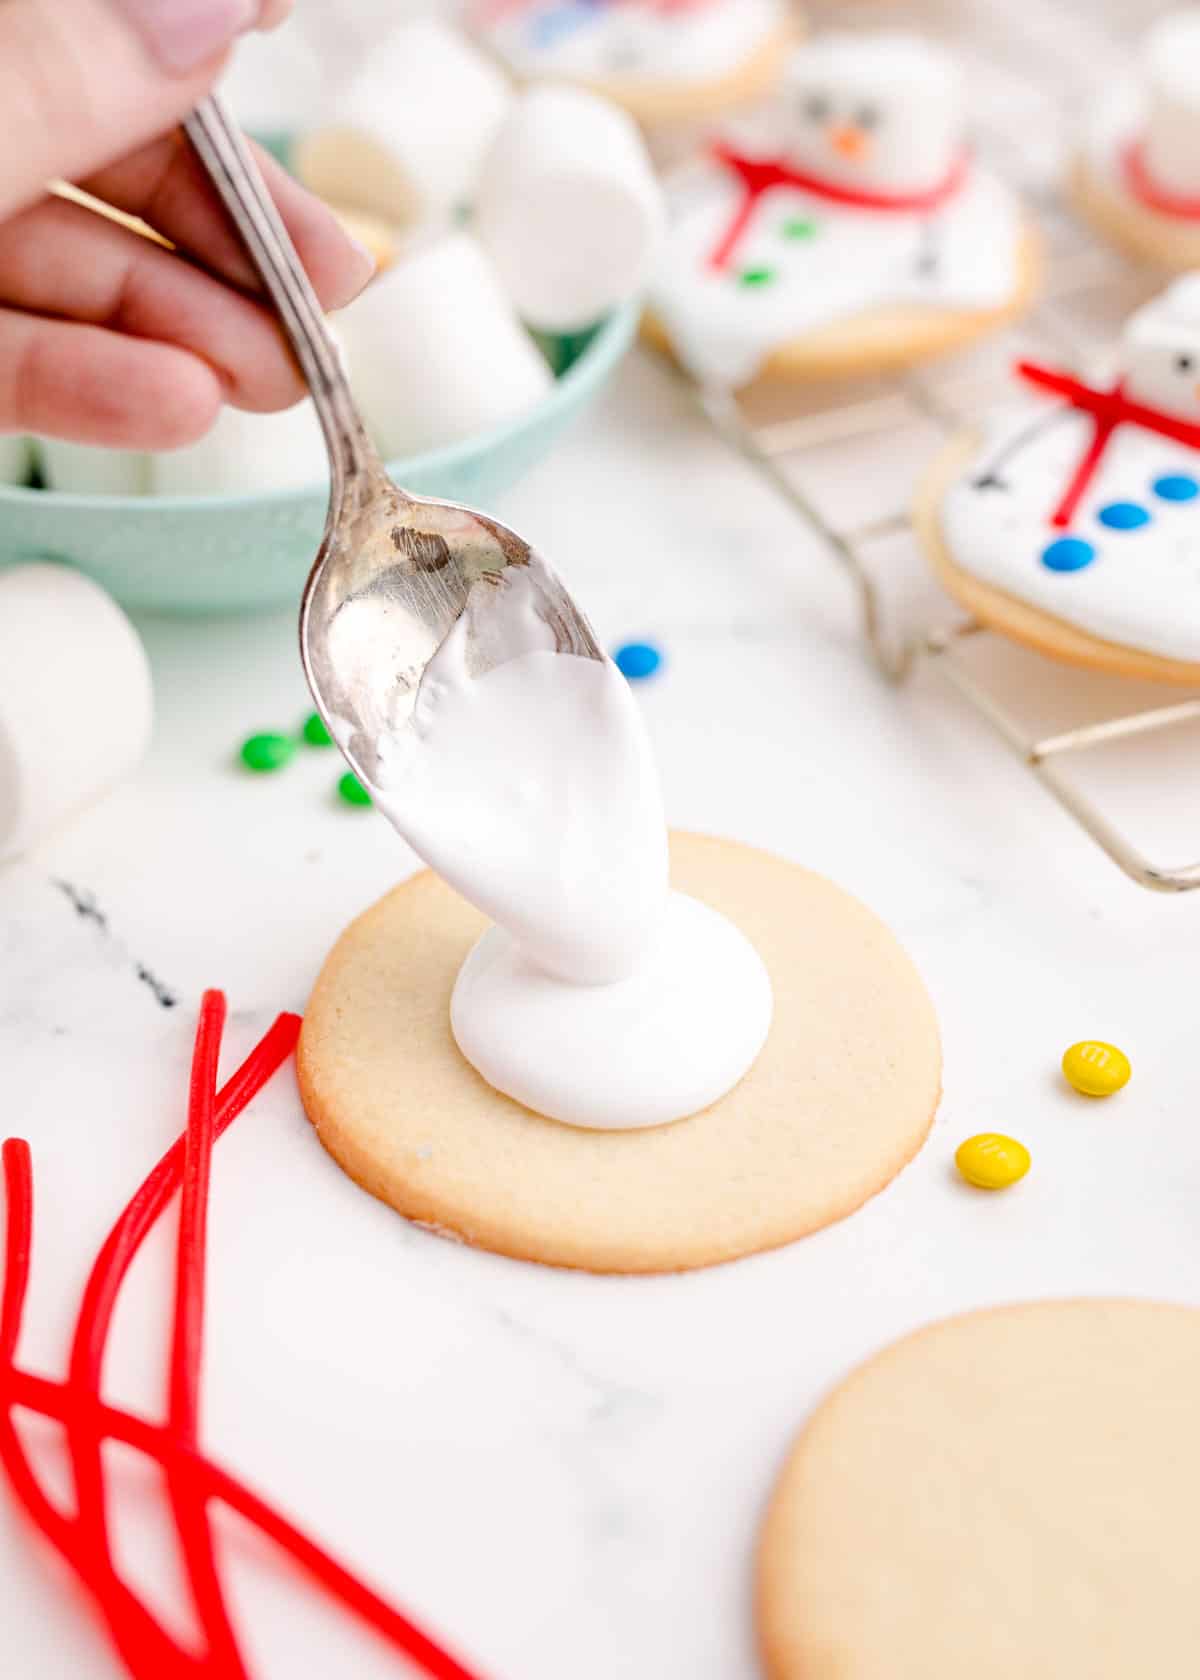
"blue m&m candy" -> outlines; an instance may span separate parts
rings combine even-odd
[[[624,645],[615,652],[614,661],[621,673],[631,682],[646,680],[656,674],[662,665],[663,659],[661,651],[651,643],[633,642]]]
[[[1048,569],[1058,572],[1072,572],[1084,568],[1094,560],[1096,551],[1092,544],[1079,537],[1063,537],[1051,542],[1043,551],[1041,557],[1043,563]]]
[[[1150,522],[1150,513],[1138,504],[1130,502],[1113,502],[1100,509],[1097,516],[1100,522],[1110,529],[1121,531],[1126,531],[1138,529]]]
[[[1155,494],[1165,501],[1178,503],[1192,501],[1200,492],[1200,483],[1189,475],[1180,473],[1163,475],[1155,480],[1152,487]]]

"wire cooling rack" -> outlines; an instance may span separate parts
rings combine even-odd
[[[944,441],[1012,393],[1010,366],[1021,355],[1084,367],[1107,358],[1125,315],[1163,286],[1163,275],[1135,266],[1077,221],[1060,193],[1063,170],[1089,104],[1128,69],[1131,49],[1156,16],[1172,8],[1169,0],[932,0],[922,5],[830,1],[809,7],[816,27],[915,26],[937,35],[962,56],[971,79],[975,137],[980,154],[1020,188],[1041,229],[1045,271],[1038,303],[1027,319],[980,346],[897,377],[738,398],[710,388],[692,387],[711,424],[780,494],[842,564],[857,593],[865,642],[882,674],[899,684],[920,666],[935,672],[980,716],[1041,784],[1126,874],[1145,888],[1172,894],[1200,888],[1200,863],[1168,868],[1151,861],[1080,782],[1078,759],[1098,747],[1200,723],[1200,697],[1166,700],[1064,726],[1030,730],[1013,685],[980,673],[974,646],[994,634],[970,618],[904,630],[882,584],[879,557],[885,552],[891,570],[901,550],[923,571],[908,511],[913,481]],[[835,457],[840,481],[866,488],[849,496],[829,494],[829,467]]]

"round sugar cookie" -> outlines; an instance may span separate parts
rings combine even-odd
[[[789,1242],[851,1213],[890,1181],[921,1148],[940,1095],[941,1054],[935,1013],[918,973],[890,932],[870,911],[833,884],[781,859],[727,841],[677,834],[672,841],[673,884],[728,916],[755,945],[772,978],[776,1012],[767,1045],[743,1082],[708,1111],[674,1124],[635,1132],[592,1132],[543,1119],[491,1089],[462,1057],[451,1036],[448,1007],[457,971],[487,922],[430,872],[402,884],[349,926],[325,963],[306,1012],[297,1061],[302,1101],[323,1145],[357,1182],[410,1218],[485,1249],[528,1260],[605,1272],[658,1272],[706,1266]]]
[[[1129,616],[1131,642],[1095,632],[1089,625],[1120,623],[1121,603],[1105,597],[1094,604],[1096,574],[1091,566],[1076,573],[1043,576],[1032,545],[1028,557],[1016,543],[1005,544],[1003,528],[993,524],[992,533],[1001,543],[997,558],[1015,582],[1042,593],[1038,601],[1027,599],[966,567],[946,534],[945,503],[953,486],[963,483],[972,463],[984,461],[982,438],[972,433],[954,438],[936,459],[918,490],[913,516],[916,533],[943,586],[974,619],[999,633],[1061,662],[1143,680],[1194,686],[1200,682],[1200,659],[1182,658],[1136,646],[1132,638],[1151,633],[1144,618]],[[1147,584],[1146,563],[1135,550],[1139,531],[1097,534],[1097,542],[1111,541],[1108,563],[1139,569],[1137,582]],[[1158,629],[1173,637],[1186,632],[1188,616],[1180,613],[1177,595],[1166,595]],[[1046,604],[1055,590],[1059,591],[1058,611],[1051,611]],[[1135,604],[1139,615],[1148,609],[1144,590]],[[1060,535],[1047,529],[1037,541]],[[1023,574],[1019,568],[1024,557],[1030,566]],[[1181,569],[1176,589],[1187,581]],[[1064,612],[1080,615],[1068,621]]]
[[[713,0],[708,7],[677,7],[674,12],[654,4],[600,7],[591,0],[478,0],[473,21],[478,36],[520,82],[568,81],[613,100],[647,128],[704,121],[758,101],[776,85],[803,32],[799,13],[788,0]]]
[[[1114,1680],[1192,1674],[1200,1644],[1200,1595],[1196,1591],[1195,1529],[1200,1500],[1200,1311],[1129,1301],[1072,1301],[1011,1307],[971,1314],[921,1330],[866,1363],[826,1400],[805,1428],[778,1481],[762,1533],[758,1562],[758,1619],[765,1671],[771,1680]]]
[[[750,376],[720,380],[740,389],[758,382],[796,382],[862,377],[899,370],[963,348],[1025,314],[1040,284],[1040,243],[1031,225],[1022,228],[1015,262],[1013,287],[1002,301],[985,308],[937,307],[914,303],[883,304],[853,312],[778,343],[763,356]],[[703,378],[705,370],[678,347],[663,318],[651,302],[642,318],[643,341]]]

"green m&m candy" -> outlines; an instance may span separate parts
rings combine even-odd
[[[304,741],[310,746],[323,747],[332,745],[332,738],[323,720],[318,713],[314,712],[305,721],[302,731]]]
[[[257,773],[272,772],[284,768],[292,759],[296,750],[296,743],[290,736],[273,732],[265,732],[250,736],[244,741],[240,750],[240,758],[245,767]]]
[[[338,786],[339,797],[346,803],[358,807],[370,806],[371,802],[371,796],[352,772],[348,772],[341,777]]]

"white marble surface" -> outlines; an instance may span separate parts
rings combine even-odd
[[[1158,900],[1127,883],[949,697],[927,680],[897,696],[865,664],[843,579],[770,494],[712,439],[668,374],[635,358],[595,414],[499,510],[553,556],[609,641],[651,635],[668,651],[666,675],[642,690],[674,821],[768,846],[837,878],[887,917],[926,974],[945,1026],[946,1100],[927,1148],[892,1187],[849,1221],[781,1252],[696,1275],[637,1281],[570,1275],[481,1255],[414,1229],[352,1187],[314,1142],[289,1079],[279,1079],[217,1150],[205,1432],[208,1445],[497,1680],[750,1680],[756,1674],[750,1592],[755,1527],[781,1454],[818,1399],[857,1361],[917,1324],[983,1303],[1083,1292],[1200,1301],[1200,1060],[1194,1047],[1200,899]],[[348,918],[411,866],[383,819],[336,805],[332,757],[310,752],[281,777],[252,779],[231,766],[245,732],[296,723],[306,711],[290,616],[232,621],[144,621],[161,708],[153,754],[137,778],[0,878],[0,1050],[4,1131],[31,1138],[40,1200],[25,1360],[57,1373],[86,1264],[136,1181],[180,1128],[194,1008],[203,986],[223,985],[231,998],[230,1057],[243,1051],[280,1007],[300,1008],[323,953]],[[397,1662],[312,1601],[251,1537],[223,1527],[238,1616],[261,1676],[395,1675]],[[0,1609],[6,1674],[104,1680],[117,1673],[100,1634],[4,1496],[0,1498]],[[1182,734],[1101,767],[1141,833],[1182,862],[1200,839],[1194,737]],[[160,1403],[171,1220],[140,1261],[118,1319],[110,1371],[112,1393],[145,1409]],[[951,1156],[963,1136],[994,1127],[1023,1138],[1035,1167],[1018,1191],[990,1199],[956,1182]],[[153,1477],[114,1456],[122,1544],[140,1575],[172,1579]],[[1132,1054],[1135,1082],[1111,1105],[1089,1105],[1064,1089],[1055,1070],[1063,1047],[1080,1036],[1112,1037]],[[1111,704],[1118,693],[1027,661],[1012,678],[1033,710]],[[178,1001],[167,1010],[138,975],[143,965]],[[103,915],[77,914],[63,881]]]

